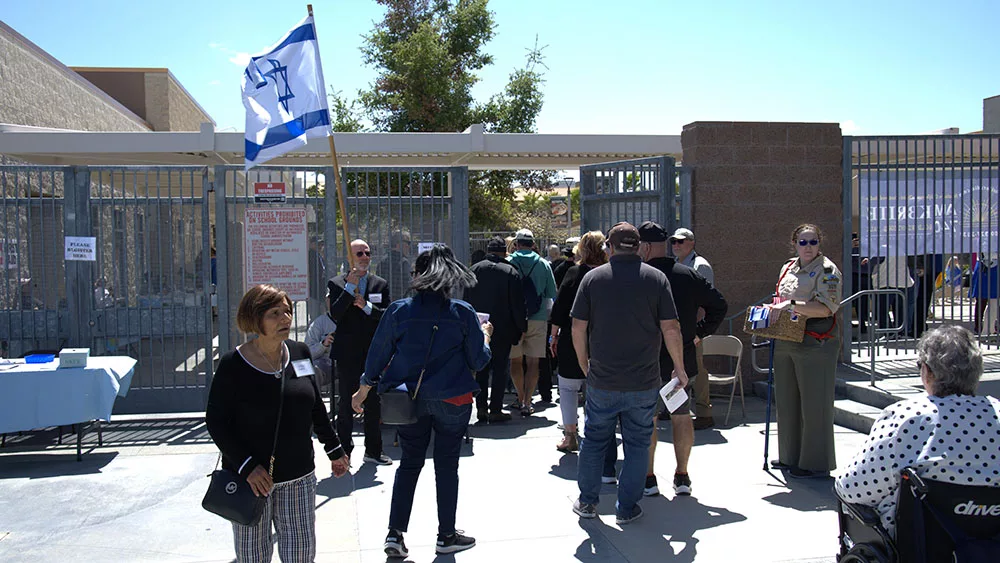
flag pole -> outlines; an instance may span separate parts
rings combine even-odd
[[[353,269],[355,260],[351,250],[351,241],[349,233],[348,217],[346,210],[345,196],[341,180],[340,170],[338,161],[333,132],[332,123],[331,124],[331,132],[328,136],[329,148],[334,171],[334,180],[342,223],[342,227],[344,236],[344,241],[349,267]],[[308,15],[314,17],[312,4],[307,4]],[[323,86],[325,91],[326,84],[324,82]],[[315,18],[313,24],[315,30]],[[322,69],[320,65],[320,73]]]

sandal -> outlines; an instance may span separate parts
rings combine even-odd
[[[564,432],[564,437],[561,443],[556,446],[557,450],[564,453],[569,453],[579,451],[579,436],[575,433],[570,433]]]

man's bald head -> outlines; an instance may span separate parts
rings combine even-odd
[[[351,242],[351,253],[355,266],[362,270],[367,271],[370,265],[371,259],[371,251],[368,243],[361,239],[358,239]]]

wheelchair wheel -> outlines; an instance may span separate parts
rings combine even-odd
[[[837,563],[894,563],[883,553],[878,548],[865,544],[861,544],[855,546],[846,554],[839,559]]]

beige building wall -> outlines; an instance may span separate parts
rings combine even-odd
[[[983,105],[984,107],[983,111],[984,115],[983,120],[983,133],[1000,133],[1000,95],[989,98],[984,99]]]
[[[4,24],[0,23],[0,92],[0,123],[89,131],[146,131],[150,128],[145,122],[116,101]]]

